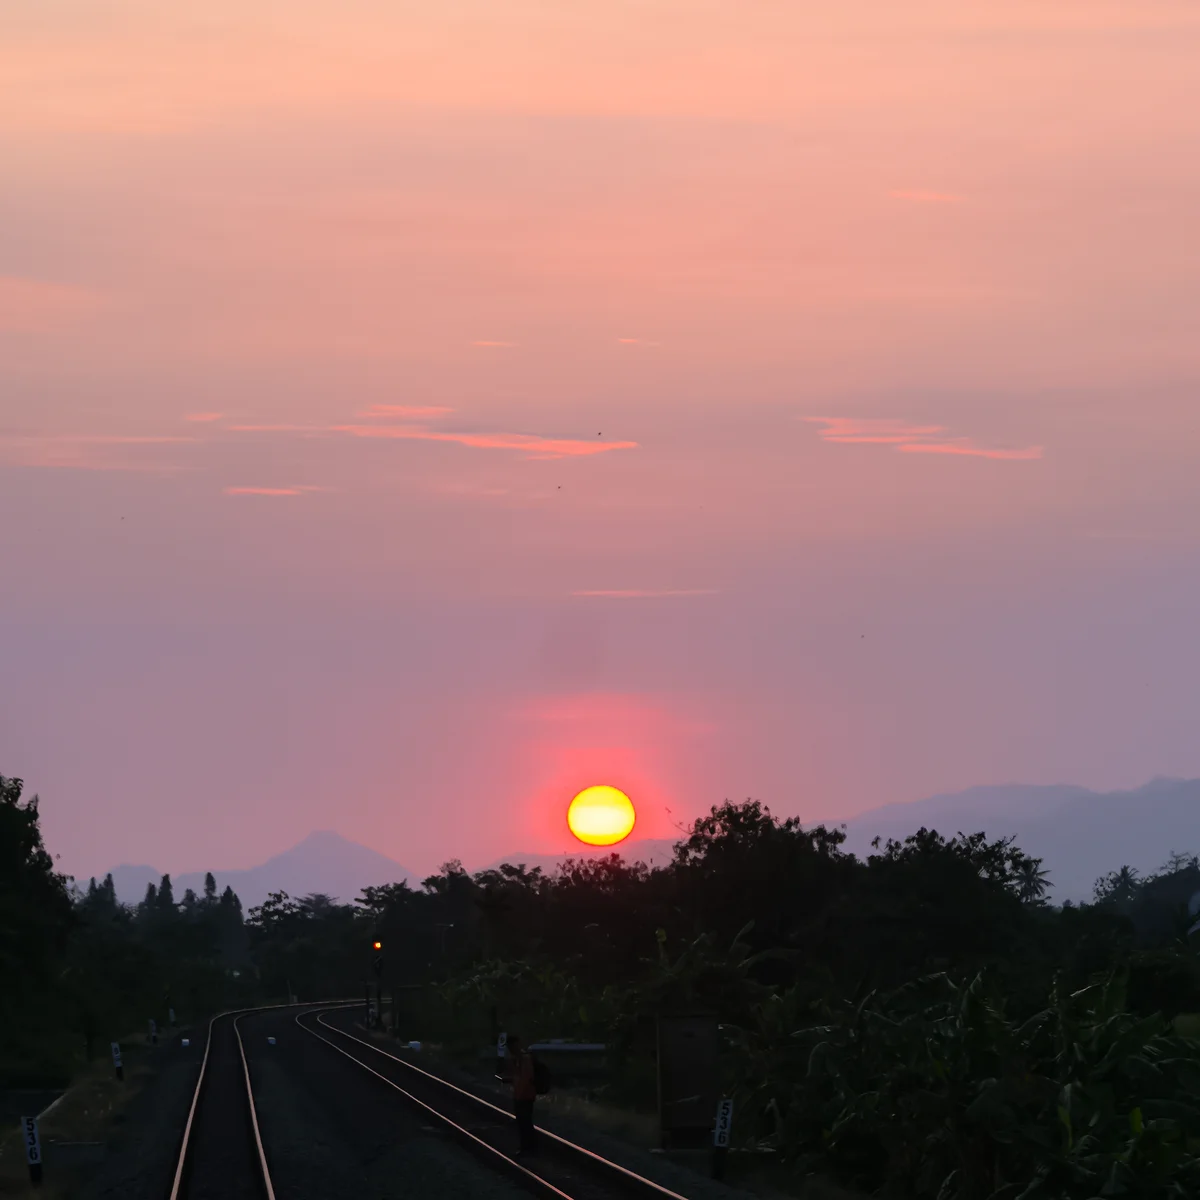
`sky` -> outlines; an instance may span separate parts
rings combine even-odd
[[[668,837],[715,802],[752,797],[810,822],[983,783],[1019,781],[1131,787],[1154,775],[1200,776],[1200,228],[1200,12],[1191,0],[844,0],[399,0],[208,0],[15,0],[0,10],[0,769],[41,794],[44,834],[62,869],[87,876],[124,860],[175,871],[250,866],[322,827],[373,846],[415,870],[567,846],[566,802],[593,782],[624,787],[638,808],[637,836]]]

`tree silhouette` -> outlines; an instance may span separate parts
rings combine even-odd
[[[1049,871],[1042,869],[1042,860],[1037,858],[1025,858],[1017,870],[1018,893],[1022,901],[1028,904],[1041,903],[1048,889],[1054,886],[1049,880]]]

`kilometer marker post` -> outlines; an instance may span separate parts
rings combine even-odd
[[[719,1101],[714,1125],[713,1142],[712,1177],[718,1180],[723,1178],[730,1140],[732,1120],[733,1102],[731,1098],[724,1098]]]
[[[36,1117],[23,1117],[21,1123],[26,1156],[32,1186],[37,1187],[42,1183],[43,1163]]]

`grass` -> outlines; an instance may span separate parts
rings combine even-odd
[[[35,1190],[30,1183],[20,1130],[5,1130],[0,1136],[0,1197],[37,1196],[47,1200],[64,1200],[75,1192],[91,1168],[84,1166],[55,1167],[53,1143],[103,1143],[122,1118],[125,1109],[152,1074],[145,1037],[122,1042],[125,1080],[118,1081],[108,1056],[98,1057],[79,1071],[62,1097],[38,1125],[43,1154],[49,1161],[45,1166],[42,1186]]]

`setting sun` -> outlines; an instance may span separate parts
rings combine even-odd
[[[623,840],[632,832],[636,819],[635,809],[628,796],[618,789],[607,785],[598,785],[587,788],[576,795],[568,808],[567,823],[575,837],[586,844],[601,846],[613,845]]]

